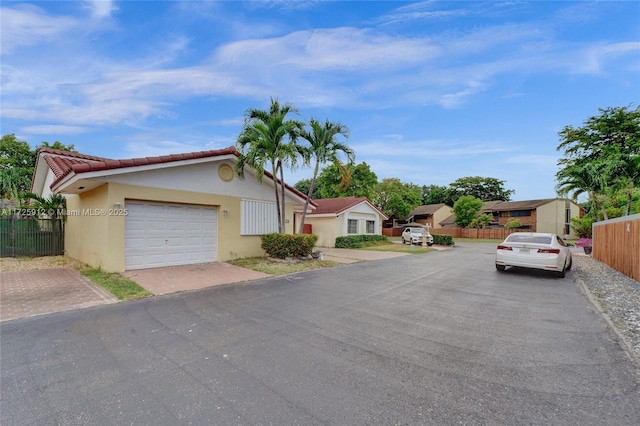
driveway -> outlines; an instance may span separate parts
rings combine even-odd
[[[271,424],[338,425],[393,424],[552,424],[609,425],[636,424],[640,416],[639,371],[603,318],[596,312],[569,271],[565,280],[541,272],[522,270],[499,273],[494,268],[494,245],[473,243],[434,253],[352,264],[141,300],[2,323],[0,424]]]

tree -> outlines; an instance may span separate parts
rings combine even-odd
[[[304,194],[309,194],[311,186],[311,179],[302,179],[294,184],[294,187],[299,191]],[[321,198],[317,185],[315,185],[311,194],[310,198],[314,200]]]
[[[66,145],[58,141],[56,141],[52,144],[46,141],[44,141],[44,142],[36,147],[36,152],[41,148],[47,148],[65,151],[73,152],[77,152],[73,144],[69,145]]]
[[[493,219],[492,215],[486,213],[476,217],[469,223],[469,227],[472,228],[484,228],[489,225],[492,221]]]
[[[414,184],[408,183],[404,183],[397,178],[385,178],[375,186],[372,202],[387,216],[394,216],[402,218],[407,217],[414,208],[421,205],[422,197],[422,188]]]
[[[423,195],[423,205],[446,203],[445,204],[449,202],[448,197],[448,188],[445,186],[430,185],[426,185],[422,187]]]
[[[455,202],[453,206],[453,212],[456,216],[455,223],[461,227],[466,228],[473,221],[481,210],[483,205],[483,201],[470,195],[464,195]]]
[[[377,183],[377,176],[371,171],[369,166],[364,162],[356,165],[350,164],[347,165],[351,177],[348,187],[342,188],[342,174],[334,164],[332,164],[324,168],[318,177],[317,183],[322,198],[332,198],[348,196],[373,198],[374,194],[374,189]]]
[[[19,141],[14,134],[8,134],[1,137],[0,142],[0,197],[19,201],[23,201],[22,194],[30,189],[33,172],[35,164],[35,157],[34,152],[26,141]]]
[[[341,160],[339,154],[342,153],[346,156],[349,164],[353,163],[355,159],[355,153],[349,146],[336,140],[338,136],[349,137],[349,129],[341,123],[335,123],[331,122],[327,119],[323,124],[312,118],[309,122],[310,131],[304,129],[301,133],[301,137],[306,140],[310,145],[303,150],[303,155],[307,164],[315,159],[313,174],[302,214],[300,225],[299,232],[302,233],[309,201],[314,191],[319,171],[320,164],[331,163],[334,165],[341,175],[341,188],[345,188],[350,182],[351,177],[348,168]]]
[[[47,197],[42,197],[36,194],[27,191],[25,198],[34,201],[29,206],[40,211],[42,215],[46,216],[51,219],[53,235],[53,247],[55,254],[60,251],[58,235],[62,232],[61,221],[67,220],[65,212],[66,206],[66,198],[60,194],[51,194]]]
[[[510,201],[514,190],[506,190],[504,187],[505,182],[495,178],[474,176],[460,178],[456,180],[449,185],[447,201],[451,205],[463,196],[471,196],[479,199],[483,201]]]
[[[627,199],[626,214],[630,213],[634,190],[640,186],[640,106],[632,110],[631,106],[600,109],[600,115],[591,117],[584,121],[582,127],[566,126],[559,134],[561,141],[556,150],[563,151],[563,157],[557,162],[560,169],[556,174],[559,188],[567,193],[589,193],[590,203],[598,203],[605,219],[607,215],[602,198],[623,193]]]
[[[505,228],[508,229],[516,229],[522,226],[522,222],[519,219],[515,218],[509,218],[505,224]]]
[[[269,111],[257,109],[248,109],[245,113],[244,126],[236,142],[236,147],[240,155],[235,167],[235,172],[240,178],[244,178],[244,170],[247,165],[254,169],[258,181],[262,182],[265,171],[265,166],[269,166],[274,180],[274,189],[277,212],[279,233],[285,233],[285,196],[284,167],[288,166],[294,169],[302,152],[296,142],[303,125],[300,121],[285,118],[290,113],[298,113],[298,110],[288,103],[281,106],[277,99],[272,98]]]

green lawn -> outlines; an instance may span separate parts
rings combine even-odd
[[[120,300],[124,301],[129,300],[139,299],[151,296],[153,295],[133,281],[125,277],[118,273],[108,273],[98,268],[79,268],[80,273],[96,284],[104,288],[110,292]]]
[[[271,260],[265,257],[252,257],[248,258],[245,258],[233,260],[226,262],[234,265],[273,275],[283,275],[298,272],[340,265],[340,263],[327,260],[316,260],[318,259],[292,262],[282,262]]]

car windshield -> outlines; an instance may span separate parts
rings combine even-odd
[[[420,228],[409,228],[410,232],[415,233],[423,233],[424,231],[424,229]]]
[[[526,243],[547,244],[551,244],[552,240],[551,236],[539,236],[519,235],[516,233],[509,236],[507,240],[510,242]]]

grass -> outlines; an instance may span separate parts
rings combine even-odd
[[[80,268],[79,272],[96,284],[101,286],[107,290],[120,300],[123,301],[139,299],[152,296],[152,294],[133,281],[125,277],[118,273],[108,273],[99,268]]]
[[[316,269],[340,265],[341,263],[327,260],[315,260],[317,259],[294,262],[280,262],[271,260],[265,257],[252,257],[248,258],[237,259],[226,262],[233,265],[242,267],[265,273],[271,275],[282,275]]]
[[[453,240],[457,243],[460,242],[481,243],[499,243],[503,241],[503,239],[489,239],[469,238],[456,238]]]

